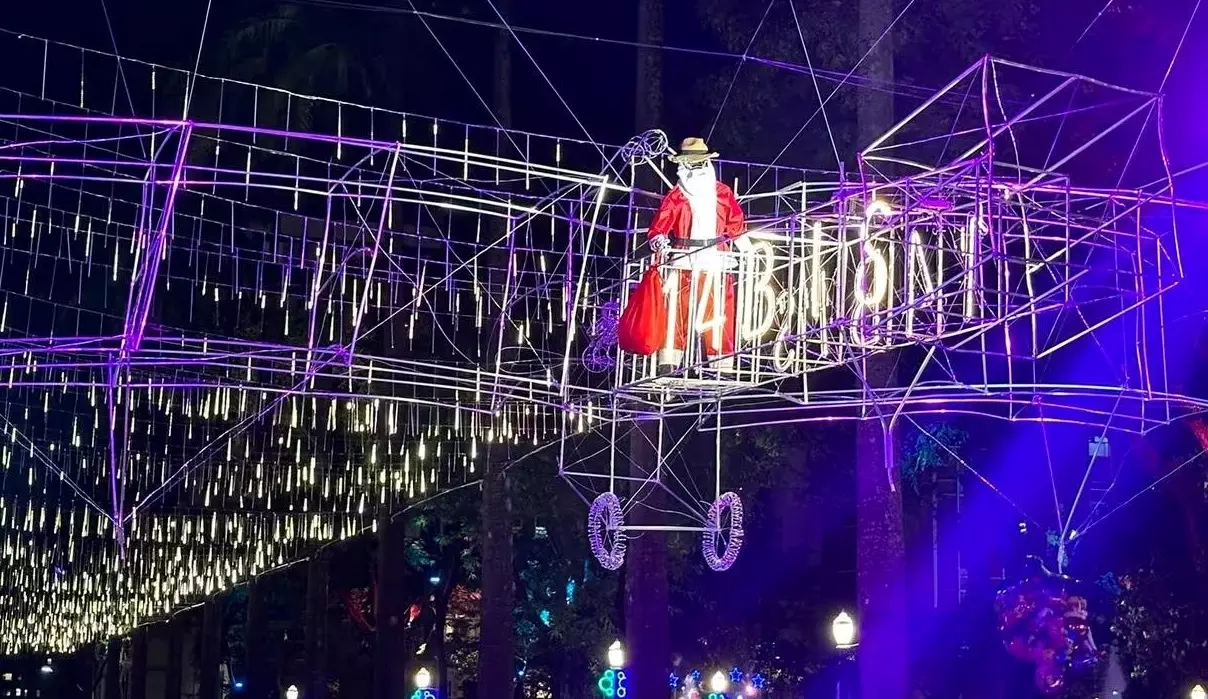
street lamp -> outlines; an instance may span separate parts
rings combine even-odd
[[[285,695],[286,699],[298,699],[300,694],[299,690],[296,685],[291,685],[285,690]]]
[[[1189,695],[1190,699],[1208,699],[1208,693],[1203,686],[1204,685],[1196,684],[1190,691]]]
[[[431,674],[427,668],[421,667],[416,673],[414,679],[416,688],[421,690],[430,688],[432,679]]]
[[[726,675],[722,671],[718,671],[710,678],[710,688],[713,693],[720,694],[724,694],[729,685],[729,681]]]
[[[831,631],[836,648],[841,649],[848,649],[854,647],[854,642],[856,630],[854,621],[851,616],[842,610],[834,619],[831,626]]]
[[[625,654],[623,649],[619,640],[615,640],[608,648],[607,653],[607,659],[609,667],[613,669],[620,669],[624,667],[625,661]]]

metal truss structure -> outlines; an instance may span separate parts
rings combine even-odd
[[[735,284],[737,349],[732,357],[708,357],[691,347],[670,376],[657,357],[623,356],[613,369],[608,399],[587,412],[600,425],[595,435],[577,436],[583,425],[568,425],[564,474],[585,493],[600,492],[589,521],[597,554],[606,565],[619,565],[626,531],[652,528],[625,522],[656,489],[666,494],[646,517],[668,523],[658,529],[700,531],[705,558],[715,564],[714,540],[720,528],[741,537],[741,512],[725,517],[734,494],[723,493],[723,429],[854,419],[879,421],[886,435],[922,415],[983,415],[1014,421],[1066,422],[1142,433],[1205,407],[1201,399],[1174,391],[1166,362],[1164,295],[1183,277],[1176,225],[1182,214],[1203,205],[1177,199],[1161,135],[1161,97],[987,57],[975,64],[859,154],[859,171],[830,180],[811,177],[761,188],[758,179],[740,193],[749,211],[752,251],[717,253],[726,260],[703,286]],[[689,336],[705,335],[719,325],[707,315],[708,289],[688,313]],[[632,244],[619,277],[638,280],[650,263]],[[697,472],[678,454],[694,431],[712,433],[712,448],[697,448],[690,458]],[[634,460],[627,433],[653,455]],[[623,427],[632,421],[661,425],[650,434]],[[1128,155],[1105,173],[1104,152]],[[627,501],[608,495],[629,490]]]
[[[563,475],[586,496],[613,494],[592,510],[597,532],[616,534],[642,496],[617,489],[627,479],[670,491],[713,547],[724,511],[740,521],[741,503],[722,494],[721,455],[715,453],[713,498],[677,488],[668,459],[674,439],[657,439],[655,468],[634,476],[618,435],[631,424],[684,418],[714,439],[728,427],[825,418],[881,418],[888,430],[899,416],[958,409],[1024,421],[1053,416],[1143,430],[1204,406],[1169,389],[1162,359],[1161,297],[1181,276],[1169,177],[1152,188],[1083,189],[1057,173],[1070,157],[1029,167],[1020,140],[1061,92],[1024,104],[997,100],[999,62],[984,60],[961,78],[981,82],[978,146],[940,150],[936,164],[919,165],[937,140],[893,141],[924,120],[919,112],[865,152],[858,172],[828,175],[728,161],[720,167],[747,207],[755,253],[735,257],[742,336],[733,373],[709,372],[710,358],[689,354],[672,375],[656,375],[648,359],[616,355],[607,328],[645,264],[638,244],[656,198],[633,185],[638,169],[660,167],[666,140],[645,138],[616,147],[395,113],[180,72],[26,37],[0,36],[32,68],[0,87],[0,372],[5,485],[0,498],[0,651],[64,650],[117,633],[376,525],[377,517],[444,488],[472,481],[484,462],[558,446]],[[1078,382],[1060,379],[1050,360],[1108,335],[1135,350],[1126,365]],[[892,387],[869,382],[867,368],[893,350],[914,377]],[[1119,122],[1156,129],[1157,97],[1126,93],[1138,106]],[[964,113],[957,80],[927,106]],[[290,121],[302,112],[332,132],[311,133]],[[1054,119],[1095,111],[1064,109]],[[1085,84],[1065,75],[1062,90]]]

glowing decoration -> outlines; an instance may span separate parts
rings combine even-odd
[[[625,699],[628,693],[626,673],[622,670],[610,668],[604,672],[597,682],[597,688],[606,699]]]
[[[1008,586],[999,592],[996,601],[1000,632],[1007,651],[1012,655],[1033,665],[1035,685],[1043,692],[1050,695],[1060,693],[1074,674],[1090,672],[1105,656],[1095,645],[1090,631],[1086,599],[1071,592],[1078,584],[1066,576],[1051,574],[1037,557],[1028,557],[1028,573],[1024,580]]]
[[[552,620],[552,616],[550,610],[546,609],[542,609],[539,613],[539,617],[543,625],[547,627],[551,626]]]
[[[673,689],[678,689],[681,683],[681,679],[675,672],[669,674],[669,687]]]
[[[702,537],[702,552],[707,565],[714,571],[726,571],[735,563],[741,548],[744,534],[743,525],[743,508],[741,500],[735,492],[725,492],[710,506],[707,516],[706,529]],[[723,532],[723,517],[728,514],[729,519],[724,551],[719,555],[717,547],[719,537]]]
[[[665,132],[658,130],[649,130],[630,139],[621,150],[622,159],[628,164],[636,165],[655,160],[657,158],[670,153],[669,140]]]
[[[856,630],[854,621],[850,615],[845,611],[841,611],[832,621],[831,630],[833,640],[835,644],[836,648],[843,649],[851,648],[854,642]]]
[[[67,653],[222,592],[327,544],[374,531],[379,515],[477,478],[488,448],[546,445],[591,430],[613,431],[632,417],[631,398],[649,399],[656,361],[617,355],[615,372],[592,374],[582,328],[607,330],[605,306],[635,267],[636,239],[650,220],[632,175],[661,168],[669,149],[662,133],[645,133],[622,149],[340,105],[333,133],[306,133],[290,110],[267,131],[246,105],[312,100],[303,95],[141,64],[129,86],[117,86],[119,59],[42,41],[43,61],[0,75],[0,88],[21,91],[32,75],[47,85],[80,85],[75,109],[27,94],[6,121],[0,268],[0,378],[7,394],[0,413],[0,467],[12,476],[0,496],[0,589],[0,655]],[[734,372],[660,381],[657,402],[671,412],[703,398],[731,423],[745,419],[728,409],[757,390],[800,403],[797,420],[866,408],[869,399],[908,414],[902,394],[936,405],[974,395],[986,413],[1040,399],[1070,420],[1102,427],[1103,401],[1135,432],[1157,426],[1149,416],[1199,409],[1199,398],[1167,392],[1160,293],[1178,281],[1177,234],[1153,230],[1141,214],[1153,191],[1101,190],[1089,196],[1048,164],[1001,162],[1022,153],[1053,153],[1046,142],[952,156],[980,166],[956,178],[945,161],[875,185],[893,215],[864,211],[863,240],[854,239],[869,173],[750,176],[762,166],[727,162],[719,171],[759,208],[759,224],[703,266],[686,259],[680,277],[701,277],[710,293],[679,307],[716,346],[736,325]],[[809,391],[809,372],[842,365],[858,368],[870,351],[922,342],[953,375],[926,389]],[[1046,358],[1072,342],[1121,328],[1144,328],[1124,369],[1076,386],[1052,373],[1011,372],[1014,357],[1032,367],[1070,365]],[[132,89],[131,104],[162,104],[167,76],[203,82],[202,93],[226,95],[207,121],[107,116],[114,90]],[[1074,666],[1092,658],[1073,600],[1067,597],[1063,626]],[[950,362],[955,351],[976,353],[979,338],[1007,352],[1007,363]],[[1098,300],[1092,326],[1049,322],[1091,295]],[[988,58],[980,103],[996,101],[998,79]],[[0,47],[21,56],[30,40],[4,35]],[[1105,277],[1089,260],[1132,260]],[[1034,122],[1048,118],[1042,103],[1018,106]],[[926,157],[896,138],[894,158]],[[1001,165],[1032,179],[996,180]],[[602,533],[624,541],[619,517]],[[1114,104],[1113,87],[1097,84],[1094,92]],[[1061,134],[1093,132],[1070,123]]]
[[[614,493],[602,493],[593,502],[588,513],[588,529],[589,543],[592,553],[603,567],[609,570],[617,570],[623,565],[626,548],[626,534],[622,529],[622,515],[620,501]],[[610,538],[611,544],[606,543]]]
[[[414,681],[415,687],[419,689],[427,689],[431,687],[432,679],[431,672],[426,668],[422,667],[415,673]]]
[[[744,255],[747,266],[747,273],[743,276],[747,285],[747,293],[743,294],[743,303],[738,315],[743,319],[741,337],[746,340],[758,340],[764,337],[772,327],[777,315],[776,292],[773,286],[773,275],[776,267],[773,248],[769,244],[756,241]]]
[[[592,331],[590,343],[583,354],[584,365],[591,373],[601,373],[607,371],[615,366],[616,362],[614,355],[617,346],[618,338],[619,302],[613,301],[605,304],[601,307],[599,317]]]
[[[750,684],[758,690],[762,690],[766,683],[766,679],[762,674],[757,672],[752,675],[750,679]]]
[[[617,669],[624,667],[625,663],[625,653],[620,641],[616,639],[609,647],[607,651],[607,660],[610,668]]]
[[[724,694],[729,687],[729,681],[725,673],[719,670],[713,674],[710,680],[710,689],[713,693],[720,694]]]
[[[285,691],[285,699],[299,699],[300,694],[299,690],[296,685],[290,685]]]
[[[888,205],[880,201],[874,201],[868,205],[860,231],[861,257],[857,270],[855,298],[860,307],[870,309],[880,306],[885,300],[889,283],[888,264],[886,258],[873,244],[870,229],[873,219],[878,216],[890,216],[892,212]]]
[[[1201,684],[1197,684],[1189,691],[1189,699],[1208,699],[1208,692]]]
[[[734,666],[729,673],[729,681],[733,684],[741,683],[745,676],[742,670]]]

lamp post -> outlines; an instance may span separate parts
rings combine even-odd
[[[840,651],[848,651],[856,647],[856,625],[852,617],[845,611],[841,611],[831,623],[831,633],[836,649]],[[845,653],[837,659],[835,681],[835,699],[844,699],[843,681],[848,658]]]
[[[1189,692],[1189,699],[1208,699],[1208,691],[1205,690],[1204,686],[1200,684],[1196,684]]]
[[[619,640],[615,640],[607,649],[607,661],[610,668],[615,670],[623,668],[625,664],[625,655],[624,650]]]

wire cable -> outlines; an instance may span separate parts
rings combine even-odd
[[[909,0],[905,7],[903,7],[876,40],[869,47],[863,55],[813,113],[789,140],[772,161],[765,168],[762,174],[749,186],[753,190],[772,168],[776,166],[784,155],[792,146],[817,115],[824,110],[826,105],[850,79],[864,62],[887,36],[902,18],[913,6],[916,0]]]
[[[719,106],[706,137],[706,141],[712,140],[714,132],[735,85],[742,68],[749,58],[750,52],[762,28],[765,23],[776,0],[770,0],[739,61],[735,69],[721,103]]]
[[[612,161],[593,137],[574,111],[563,97],[546,73],[524,43],[510,25],[492,0],[487,0],[488,4],[517,44],[525,54],[539,74],[574,121],[579,128],[600,154],[607,166],[619,180],[623,180],[623,176],[616,168]]]
[[[208,29],[208,25],[211,15],[213,0],[207,0],[206,10],[203,21],[199,43],[194,63],[193,71],[188,78],[189,85],[188,85],[182,113],[182,120],[187,120],[192,102],[200,67],[200,61],[206,38]]]

